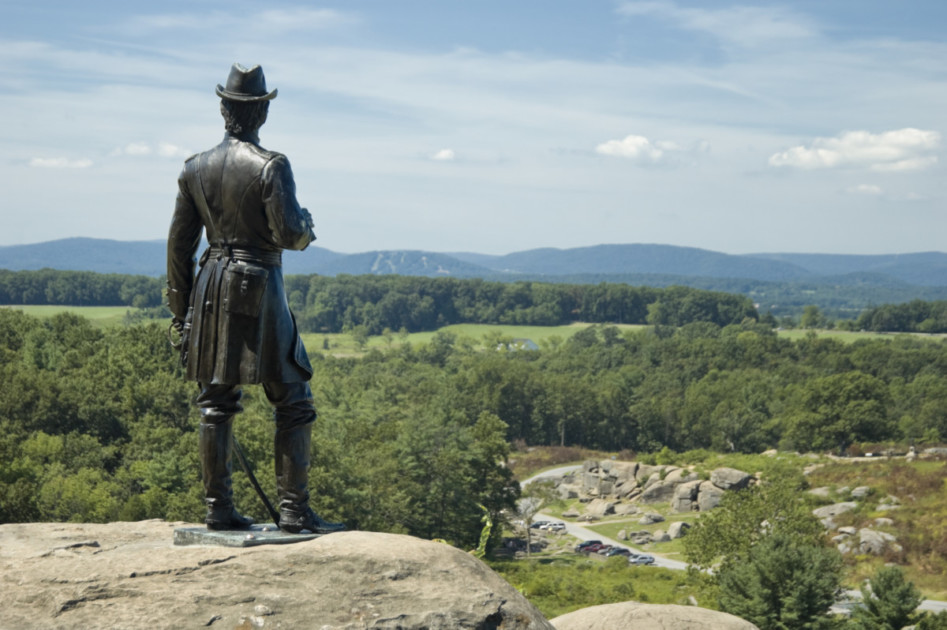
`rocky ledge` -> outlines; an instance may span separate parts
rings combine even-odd
[[[0,524],[0,627],[54,629],[95,628],[213,628],[243,630],[269,628],[330,630],[393,629],[552,630],[556,628],[513,587],[474,556],[447,545],[402,535],[362,532],[343,532],[293,544],[234,547],[172,545],[173,530],[189,525],[156,520],[103,524]],[[729,615],[688,607],[629,604],[609,611],[628,621],[626,629],[691,628],[693,615],[699,615],[703,629],[751,627],[733,625]],[[591,614],[562,626],[571,630],[600,628],[601,614]]]

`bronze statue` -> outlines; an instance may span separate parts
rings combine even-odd
[[[325,522],[309,508],[308,478],[312,424],[317,419],[309,383],[313,371],[287,302],[281,268],[282,249],[303,250],[315,239],[311,214],[297,202],[293,175],[287,157],[259,146],[258,130],[265,123],[270,102],[278,90],[268,91],[261,66],[248,69],[234,63],[225,86],[216,86],[226,131],[222,143],[187,160],[178,181],[178,192],[168,240],[168,296],[173,326],[181,334],[182,358],[188,379],[199,382],[200,391],[196,403],[201,413],[199,440],[208,528],[218,530],[249,528],[254,521],[239,514],[233,503],[231,480],[234,416],[240,411],[241,385],[260,383],[275,412],[275,465],[279,498],[279,527],[284,531],[326,533],[343,530],[343,524]],[[204,230],[209,246],[200,258],[195,278],[194,259]]]

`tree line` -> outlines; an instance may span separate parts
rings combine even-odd
[[[542,325],[557,325],[572,322],[679,325],[694,321],[707,321],[720,325],[740,322],[745,318],[758,318],[750,298],[733,294],[682,287],[659,289],[618,284],[578,285],[534,282],[490,282],[477,279],[430,278],[411,276],[337,276],[286,276],[284,286],[302,332],[344,332],[361,326],[374,336],[386,330],[429,331],[451,324],[464,323]],[[18,272],[0,270],[0,304],[43,304],[153,308],[161,305],[165,279],[138,276],[44,269]],[[155,316],[168,317],[167,311],[155,310]]]
[[[314,435],[313,497],[324,514],[367,529],[407,532],[477,546],[482,503],[496,514],[517,495],[502,461],[512,445],[578,445],[609,451],[657,452],[662,449],[760,452],[768,448],[848,452],[867,442],[938,443],[947,435],[947,344],[904,337],[846,343],[809,336],[795,342],[778,336],[768,326],[747,320],[725,326],[704,322],[623,332],[612,326],[593,326],[565,339],[545,340],[539,350],[504,350],[512,345],[498,335],[479,341],[438,332],[429,344],[397,346],[341,359],[310,348],[315,373],[312,385],[320,416]],[[0,311],[0,461],[0,521],[140,519],[158,517],[196,521],[200,517],[194,384],[184,382],[162,325],[156,322],[101,331],[82,318],[65,313],[43,321],[9,308]],[[262,470],[270,469],[271,415],[262,392],[249,386],[237,430],[245,449]],[[239,475],[235,485],[243,508],[253,510],[256,498]],[[275,495],[272,475],[260,474],[265,486]]]

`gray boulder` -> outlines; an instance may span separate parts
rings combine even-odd
[[[664,480],[667,481],[680,484],[693,481],[699,478],[698,474],[692,471],[686,469],[680,468],[672,471],[666,475]]]
[[[614,506],[614,513],[617,515],[627,515],[636,514],[640,512],[640,508],[634,504],[628,503],[619,503]]]
[[[890,547],[893,551],[901,551],[902,547],[897,542],[896,537],[890,534],[866,528],[864,528],[858,531],[859,541],[858,549],[860,553],[865,554],[882,555],[886,549]]]
[[[871,488],[867,486],[860,486],[855,488],[851,492],[851,496],[856,499],[862,499],[868,496],[871,492]]]
[[[586,514],[591,515],[597,518],[601,518],[614,513],[616,504],[615,502],[602,499],[594,499],[586,505]]]
[[[738,617],[729,614],[693,606],[643,604],[635,602],[622,602],[590,607],[562,615],[550,620],[556,630],[758,630],[757,626]]]
[[[0,574],[5,585],[0,591],[3,628],[330,628],[334,630],[444,630],[460,628],[497,628],[527,630],[555,630],[549,622],[514,588],[473,555],[445,544],[399,535],[355,531],[338,533],[299,543],[248,547],[176,546],[171,544],[175,523],[145,521],[102,524],[0,524]]]
[[[673,498],[678,484],[672,482],[659,480],[646,487],[638,500],[645,504],[670,502]]]
[[[660,514],[654,512],[650,512],[645,514],[639,519],[638,523],[642,525],[647,525],[662,522],[666,519]]]
[[[669,542],[673,538],[664,530],[656,530],[652,535],[652,542],[657,543]]]
[[[750,474],[733,468],[722,467],[714,470],[711,474],[710,481],[716,486],[724,490],[739,490],[747,487],[753,478]]]
[[[635,473],[635,477],[639,484],[643,485],[653,474],[659,474],[664,470],[664,466],[659,466],[639,464]]]
[[[702,512],[708,511],[718,506],[725,492],[709,481],[700,482],[697,500],[698,509]]]
[[[688,512],[694,509],[700,486],[702,482],[699,480],[693,480],[676,486],[671,504],[673,510],[679,512]]]
[[[857,504],[854,502],[843,502],[817,508],[812,511],[813,515],[820,519],[824,519],[834,517],[857,508]]]
[[[680,521],[669,524],[668,533],[671,539],[678,539],[684,536],[687,530],[691,527],[689,523],[685,522]]]

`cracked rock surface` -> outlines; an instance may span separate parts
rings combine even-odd
[[[402,629],[550,630],[554,628],[523,596],[479,560],[448,545],[400,535],[365,532],[343,532],[300,543],[242,548],[172,545],[173,529],[186,524],[156,520],[102,524],[0,524],[0,603],[4,627],[31,628],[312,628],[321,630]]]

